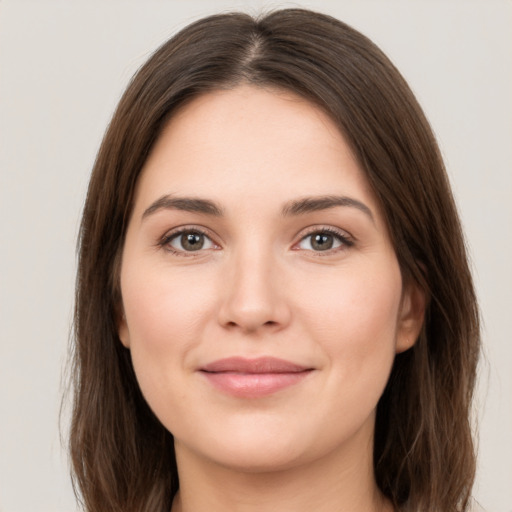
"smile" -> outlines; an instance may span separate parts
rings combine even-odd
[[[265,357],[254,359],[249,359],[238,357],[223,359],[208,364],[200,368],[200,371],[211,385],[220,391],[239,398],[255,398],[267,396],[299,383],[311,373],[314,369],[283,360],[271,357]]]

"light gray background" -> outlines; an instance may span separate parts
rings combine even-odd
[[[296,2],[220,1],[60,1],[0,1],[0,223],[0,512],[75,511],[65,452],[60,446],[58,417],[73,297],[76,234],[88,176],[103,133],[117,100],[132,74],[156,47],[178,29],[198,17],[221,10],[237,8],[253,13],[269,8],[300,5],[330,13],[368,34],[395,62],[417,94],[439,138],[465,226],[483,313],[486,362],[482,367],[476,415],[480,424],[480,456],[475,496],[489,512],[512,512],[512,185],[512,2],[505,0],[381,0]]]

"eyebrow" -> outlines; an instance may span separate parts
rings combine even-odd
[[[356,199],[345,196],[337,196],[330,195],[326,196],[321,196],[307,197],[287,202],[283,207],[281,213],[285,217],[292,216],[296,216],[337,207],[350,207],[355,208],[364,213],[374,222],[374,217],[370,208],[362,202]],[[164,195],[152,203],[144,212],[142,216],[142,220],[154,213],[161,210],[177,210],[198,213],[220,217],[224,215],[224,211],[221,206],[213,201],[206,199],[194,197],[177,197],[170,195]]]
[[[329,196],[307,197],[300,199],[291,201],[284,206],[282,210],[282,216],[291,216],[304,214],[312,212],[334,208],[339,206],[356,208],[365,214],[374,222],[376,221],[370,208],[362,202],[353,198],[345,196],[341,196],[327,195]]]
[[[189,197],[174,197],[170,195],[164,195],[152,203],[144,212],[142,216],[142,219],[160,210],[178,210],[190,212],[201,213],[218,217],[223,215],[223,211],[221,207],[214,202],[206,199]]]

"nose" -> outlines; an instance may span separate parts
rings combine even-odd
[[[247,333],[263,330],[277,331],[287,326],[291,317],[290,305],[286,299],[286,288],[283,277],[274,259],[261,251],[256,254],[253,250],[251,254],[237,255],[231,263],[223,281],[222,302],[219,311],[219,323],[224,327],[231,329],[238,329]]]

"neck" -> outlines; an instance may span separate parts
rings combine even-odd
[[[180,485],[180,489],[173,503],[172,512],[268,512],[278,510],[282,512],[357,512],[392,512],[392,507],[378,490],[374,477],[372,447],[370,442],[364,453],[341,453],[333,452],[318,460],[301,465],[270,471],[247,471],[219,466],[214,462],[203,459],[177,443],[176,448]]]

